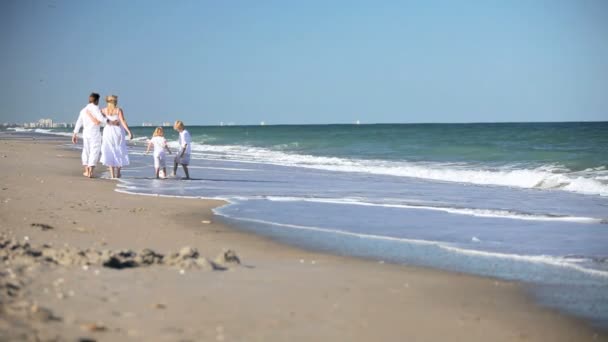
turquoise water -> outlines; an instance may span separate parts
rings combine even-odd
[[[192,126],[188,128],[196,143],[218,146],[247,146],[307,155],[376,160],[453,163],[498,167],[505,166],[522,167],[557,166],[569,171],[580,171],[606,168],[608,164],[608,122],[575,123],[489,123],[467,124],[388,124],[366,125],[310,125],[262,126]],[[150,136],[154,127],[133,127],[134,136]],[[177,135],[172,129],[166,128],[167,139],[176,139]],[[57,129],[53,131],[70,131]]]
[[[432,124],[280,126],[206,127],[188,127],[195,143],[208,152],[214,147],[216,152],[221,153],[226,150],[242,159],[293,166],[317,167],[328,170],[362,172],[478,184],[499,185],[528,188],[559,189],[582,193],[608,195],[608,122],[595,123],[519,123],[497,124]],[[135,135],[150,135],[151,128],[135,128]],[[168,138],[175,139],[175,133],[168,129]]]
[[[486,164],[494,166],[514,165],[525,166],[559,165],[574,171],[608,166],[608,122],[597,123],[519,123],[497,124],[400,124],[358,125],[286,126],[199,127],[188,127],[196,142],[212,145],[245,145],[301,154],[333,157],[409,161],[448,162],[479,164]],[[148,135],[145,128],[136,128],[137,133]],[[170,131],[168,136],[174,138],[174,133]]]
[[[192,181],[154,180],[151,157],[142,155],[145,142],[154,128],[135,127],[130,156],[132,162],[118,185],[118,191],[141,194],[217,198],[226,199],[230,204],[216,210],[218,217],[236,227],[302,247],[399,263],[405,263],[520,281],[530,285],[531,293],[542,303],[590,320],[608,328],[608,122],[595,123],[469,124],[408,125],[253,126],[247,127],[188,127],[194,141],[191,166]],[[175,149],[176,133],[168,129],[167,137]],[[70,135],[64,130],[55,130],[47,133]]]

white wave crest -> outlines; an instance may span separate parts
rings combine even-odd
[[[12,128],[8,128],[8,130],[14,131],[20,133],[32,132],[34,133],[52,135],[62,136],[66,136],[71,137],[73,133],[66,132],[54,131],[50,129],[34,128],[30,128],[14,127]]]
[[[49,129],[42,129],[38,128],[33,131],[40,134],[47,134],[51,135],[64,136],[70,137],[74,134],[73,133],[65,132],[53,131]]]
[[[440,211],[454,214],[481,217],[501,218],[536,221],[572,222],[581,223],[605,223],[606,219],[598,218],[573,216],[519,212],[510,210],[498,209],[463,208],[433,205],[426,205],[418,203],[397,204],[391,203],[375,203],[348,198],[312,198],[290,197],[266,196],[265,199],[278,202],[311,202],[350,205],[367,206],[393,208],[414,209]]]
[[[245,162],[265,163],[278,165],[311,168],[333,171],[366,173],[404,177],[409,177],[442,181],[486,185],[492,185],[523,188],[550,189],[556,189],[584,194],[608,196],[608,184],[599,177],[605,176],[605,171],[598,170],[586,172],[567,172],[564,168],[553,165],[548,165],[536,168],[523,168],[505,167],[497,169],[486,169],[463,164],[374,160],[367,160],[317,156],[289,153],[261,148],[235,145],[209,145],[193,143],[192,147],[195,157],[213,159],[217,158]]]
[[[141,141],[145,142],[149,140],[149,137],[145,136],[140,136],[142,137],[134,137],[134,138],[130,140],[133,141]]]

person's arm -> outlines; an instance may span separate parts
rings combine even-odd
[[[168,145],[166,140],[165,139],[164,146],[165,148],[168,153],[168,154],[172,154],[172,153]]]
[[[108,119],[104,113],[103,113],[96,105],[92,111],[88,110],[87,109],[87,113],[91,118],[96,125],[98,125],[102,122],[103,122],[109,125],[117,126],[121,125],[119,120],[112,120]]]
[[[187,149],[188,145],[189,144],[190,144],[191,139],[189,135],[189,132],[186,132],[186,134],[184,134],[183,142],[180,157],[181,158],[183,157]]]
[[[93,112],[89,109],[88,108],[86,112],[87,114],[94,124],[98,126],[103,120],[103,114],[100,113],[102,112],[99,112],[102,117],[102,118],[98,118],[95,114],[94,116]]]
[[[75,125],[72,138],[72,142],[75,144],[77,143],[78,137],[77,139],[77,134],[78,134],[83,125],[82,119],[82,115],[80,113],[79,116]]]
[[[127,123],[122,109],[119,109],[119,120],[125,130],[128,134],[129,135],[129,139],[133,139],[133,136],[131,131]]]
[[[153,142],[151,138],[148,142],[147,149],[145,153],[146,154],[148,154],[152,145],[153,145]]]

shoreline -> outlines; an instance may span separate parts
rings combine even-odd
[[[144,196],[116,192],[114,181],[101,179],[89,180],[81,176],[77,153],[57,146],[59,138],[30,139],[7,134],[0,137],[2,159],[8,170],[1,176],[4,184],[0,232],[22,240],[26,235],[31,243],[52,243],[55,247],[66,244],[80,248],[140,249],[151,248],[166,253],[188,245],[196,248],[209,259],[226,249],[236,250],[244,265],[222,272],[207,272],[203,270],[186,270],[184,274],[164,266],[144,267],[119,271],[98,267],[101,277],[76,267],[41,266],[25,271],[24,300],[50,309],[63,319],[59,322],[40,322],[28,317],[16,317],[27,335],[32,326],[38,335],[67,337],[92,336],[98,339],[121,340],[136,337],[172,340],[180,338],[228,340],[327,340],[412,339],[435,340],[441,339],[486,340],[489,334],[496,340],[606,340],[604,333],[582,321],[532,303],[522,284],[495,279],[407,265],[383,264],[369,260],[306,250],[252,234],[215,221],[212,209],[226,203],[218,200],[158,197],[154,202]],[[72,285],[75,295],[60,299],[43,291],[60,278]],[[102,331],[87,331],[78,317],[86,317],[89,321],[102,322],[107,328]],[[150,309],[150,305],[157,305],[145,294],[159,297],[166,309]],[[53,226],[52,230],[44,231],[28,225],[39,222]],[[81,200],[75,187],[95,194]],[[0,337],[4,336],[7,316],[0,317]],[[124,286],[123,282],[135,284],[136,289]],[[152,323],[160,326],[146,328]]]

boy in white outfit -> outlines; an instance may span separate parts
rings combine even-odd
[[[176,155],[174,162],[173,175],[175,177],[178,169],[178,165],[182,165],[185,175],[185,179],[190,179],[188,167],[190,159],[191,149],[191,137],[189,132],[185,128],[185,124],[179,120],[174,123],[174,128],[179,134],[178,141],[180,148]]]
[[[81,128],[83,129],[83,148],[81,157],[84,170],[83,176],[93,178],[93,172],[96,165],[100,158],[102,135],[100,131],[100,125],[103,121],[109,124],[116,124],[115,122],[111,122],[104,117],[98,106],[100,96],[96,93],[91,93],[89,97],[89,103],[81,110],[73,132],[72,141],[75,145],[77,142],[77,135]]]

